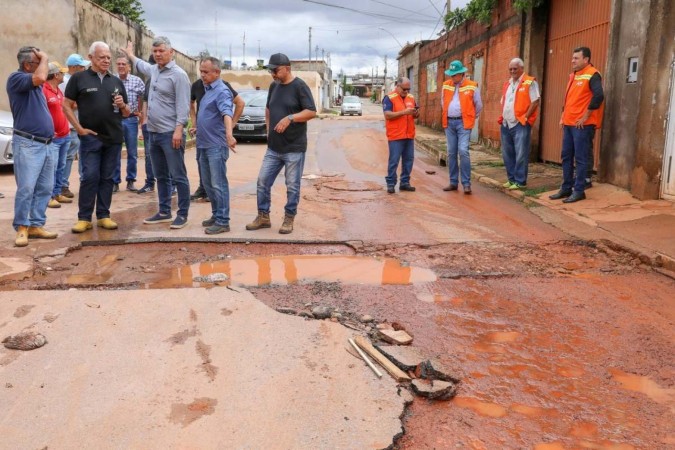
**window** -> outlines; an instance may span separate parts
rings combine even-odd
[[[436,92],[437,88],[437,78],[438,64],[437,62],[433,62],[426,65],[427,73],[427,90],[426,88],[427,93],[431,93]]]

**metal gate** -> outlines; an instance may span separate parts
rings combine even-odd
[[[481,95],[482,99],[486,98],[484,93],[482,92],[486,92],[482,82],[483,74],[483,69],[484,57],[479,57],[474,59],[473,64],[473,73],[472,80],[478,82]],[[470,138],[470,142],[478,142],[479,138],[480,118],[478,115],[476,118],[475,124],[472,130]]]
[[[668,122],[666,140],[666,145],[664,155],[662,190],[662,197],[666,199],[675,201],[675,61],[671,65],[672,73],[671,90],[670,107],[668,117]]]
[[[591,62],[603,76],[606,67],[609,38],[609,24],[612,0],[552,0],[550,6],[546,55],[546,63],[542,93],[541,142],[541,153],[543,161],[561,162],[562,133],[559,124],[567,84],[571,70],[571,59],[574,48],[585,46],[591,48]],[[597,131],[594,145],[594,168],[597,168],[600,143],[600,132]]]

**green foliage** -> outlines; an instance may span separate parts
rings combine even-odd
[[[132,21],[144,27],[145,22],[142,16],[145,12],[142,7],[140,0],[91,0],[95,3],[112,13],[123,15]]]
[[[444,18],[446,29],[449,30],[456,28],[470,19],[485,25],[489,24],[492,16],[492,11],[498,5],[498,0],[472,0],[463,8],[457,8],[453,11],[450,11]],[[513,5],[516,10],[521,12],[540,6],[546,0],[514,0]]]

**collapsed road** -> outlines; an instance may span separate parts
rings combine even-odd
[[[26,249],[14,249],[10,232],[1,237],[0,339],[27,330],[43,333],[48,343],[28,352],[0,347],[0,448],[118,447],[207,448],[614,448],[667,448],[675,444],[674,282],[645,266],[638,258],[595,241],[580,239],[542,222],[537,215],[509,197],[476,183],[473,196],[443,192],[447,174],[418,154],[412,180],[418,191],[389,194],[382,188],[386,148],[381,116],[368,104],[363,118],[313,120],[300,207],[293,234],[284,237],[276,232],[283,215],[283,179],[273,188],[272,229],[249,232],[243,226],[255,216],[255,179],[265,144],[243,142],[228,162],[232,201],[231,233],[207,239],[199,223],[210,215],[209,203],[192,203],[189,225],[180,230],[142,224],[140,218],[155,212],[155,199],[126,192],[114,194],[112,213],[120,228],[73,235],[74,206],[48,211],[48,226],[61,234],[55,241],[33,242]],[[385,372],[380,379],[350,349],[349,338],[366,336],[388,355],[401,351],[376,338],[380,323],[402,328],[414,339],[408,347],[458,381],[451,400],[413,398],[411,382],[397,382]],[[12,198],[0,201],[0,225],[11,229]],[[11,193],[12,175],[0,173],[0,192]],[[193,153],[188,153],[189,172],[196,173]]]

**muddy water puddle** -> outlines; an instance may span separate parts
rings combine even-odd
[[[217,283],[223,285],[256,286],[283,285],[312,282],[335,282],[358,285],[409,285],[434,282],[437,278],[434,272],[428,269],[408,266],[395,259],[356,256],[312,255],[288,255],[284,256],[238,257],[223,260],[198,263],[173,269],[168,276],[145,286],[149,288],[194,287],[208,284],[194,279],[219,274],[225,274],[228,280]]]

